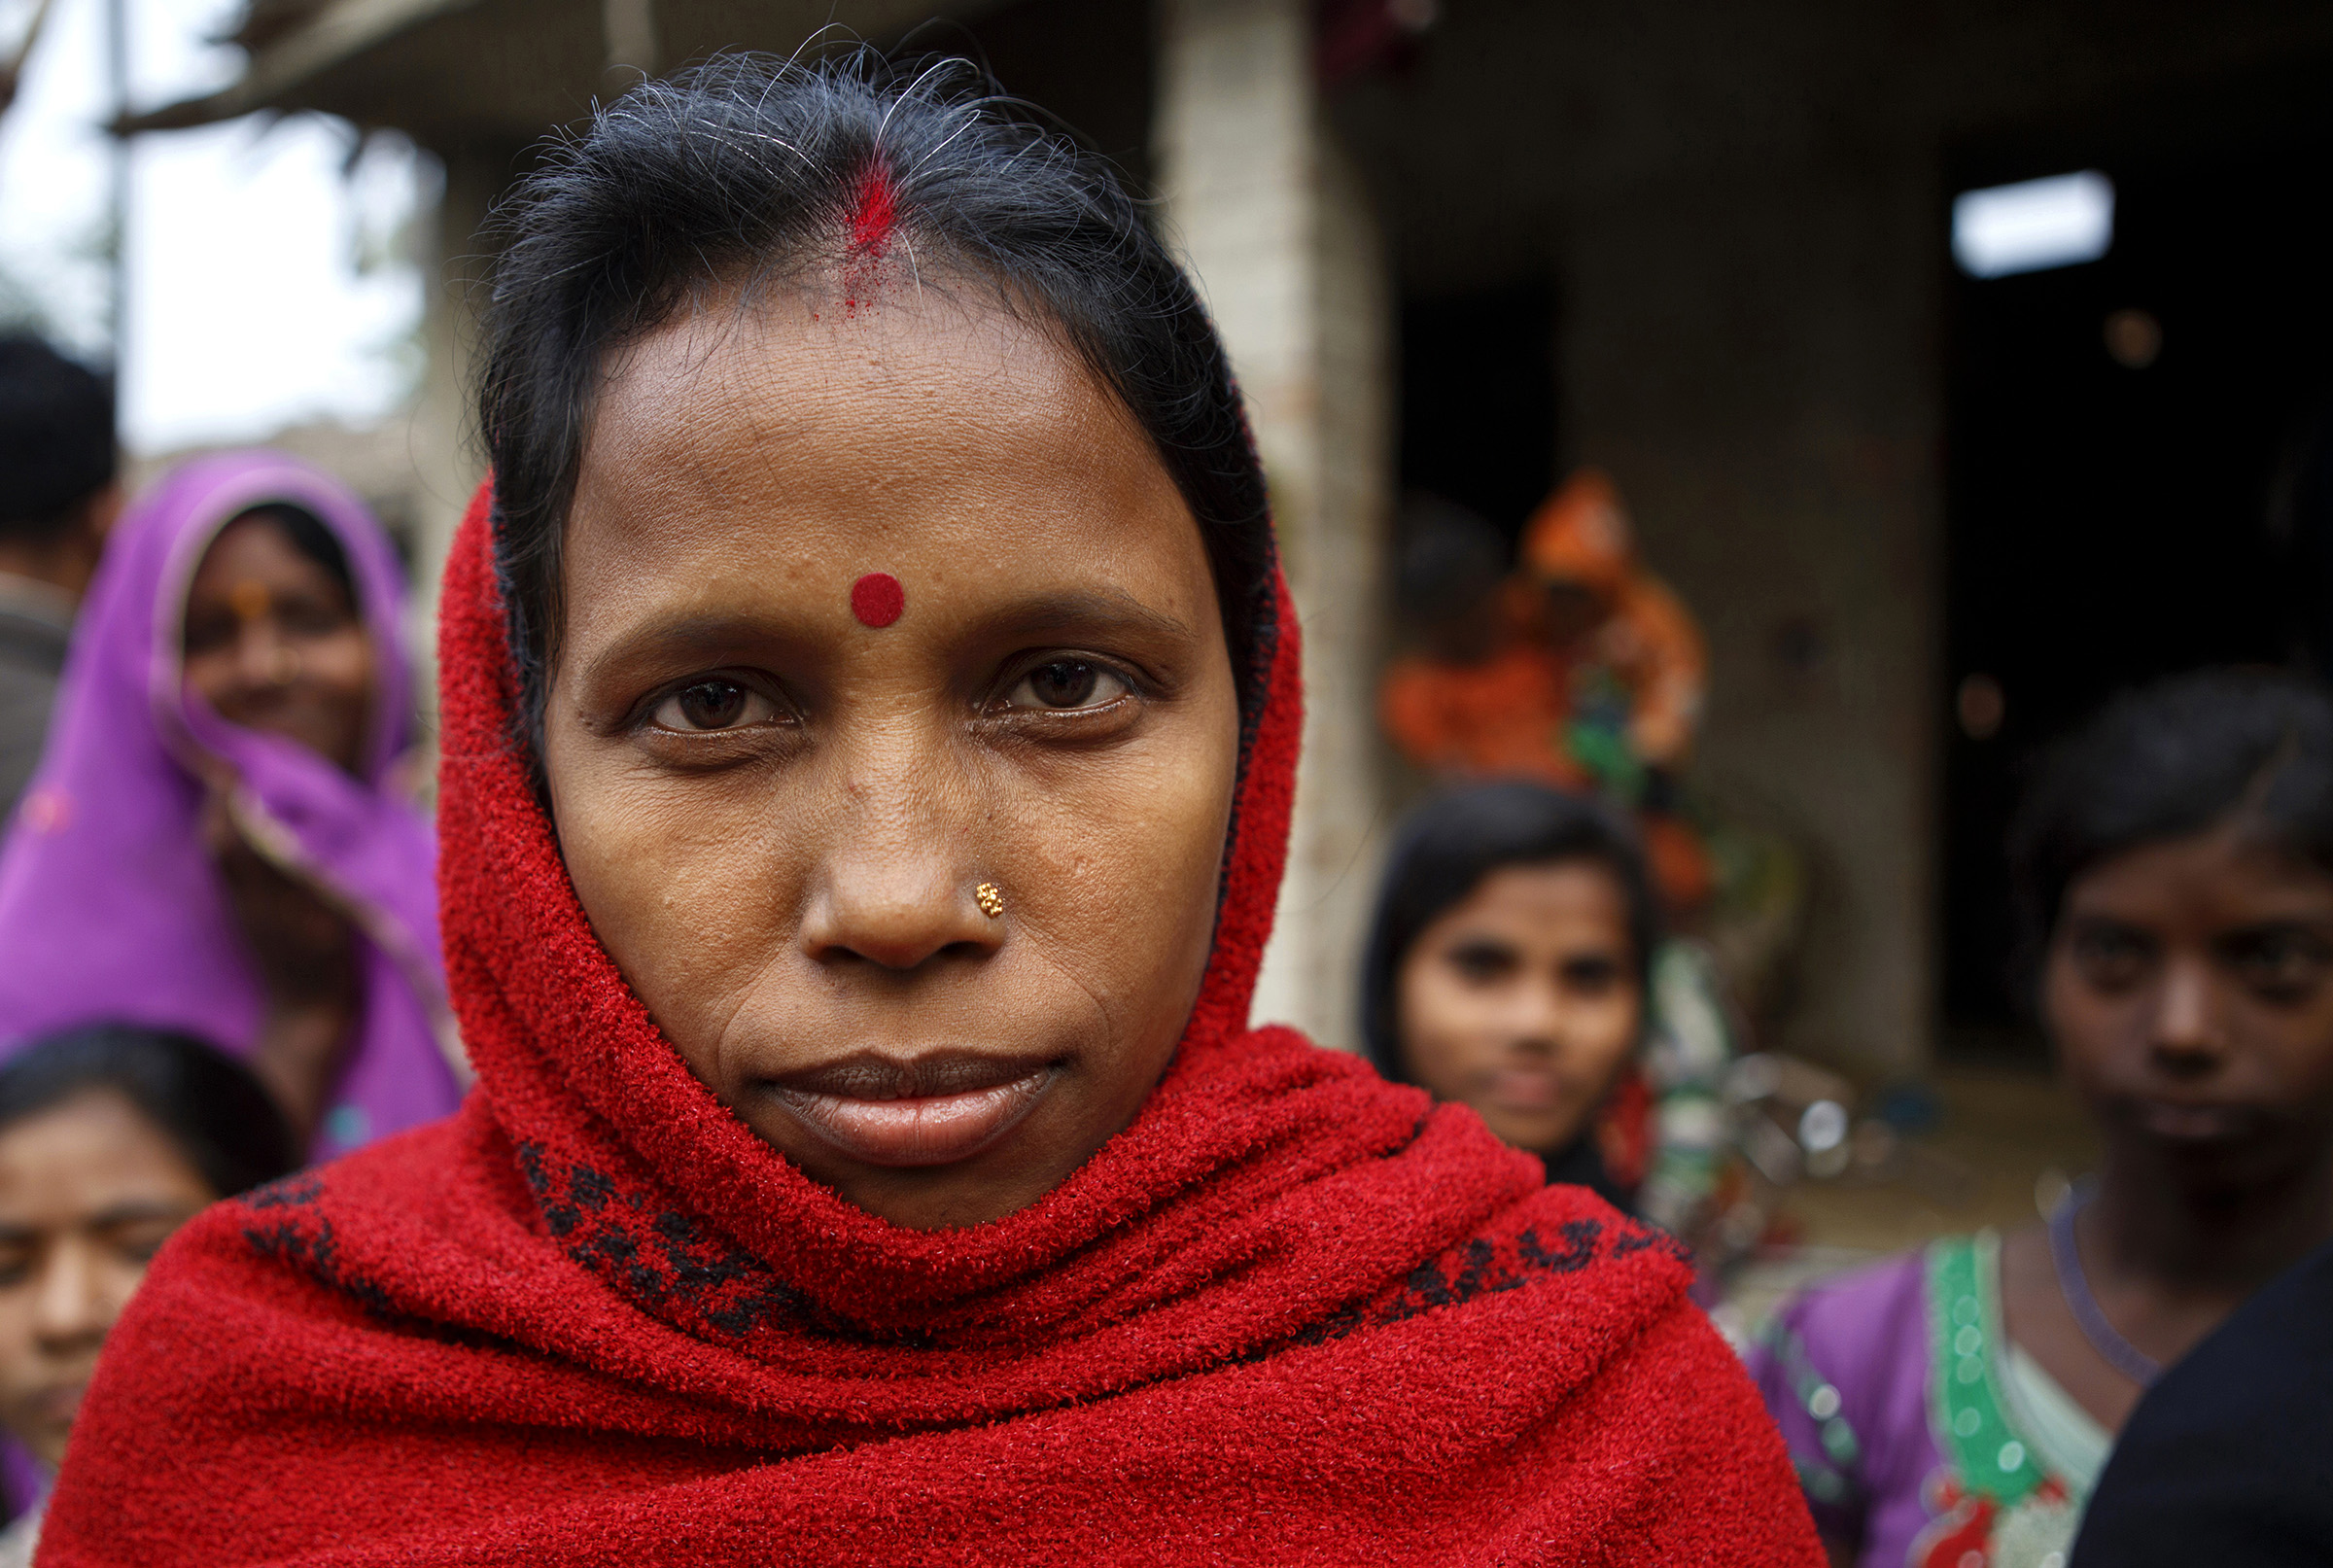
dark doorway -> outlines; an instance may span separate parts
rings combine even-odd
[[[2271,517],[2293,518],[2295,458],[2333,380],[2333,148],[2285,142],[2273,153],[2219,149],[2208,157],[2088,158],[2116,185],[2115,236],[2108,256],[2088,265],[1954,285],[1950,413],[1944,989],[1948,1042],[2037,1051],[2007,980],[2013,948],[2002,844],[2021,780],[2039,749],[2119,688],[2203,663],[2293,661],[2312,640],[2312,606],[2327,599],[2304,564],[2323,544],[2279,535]],[[2083,161],[2013,168],[1998,161],[1956,182],[1959,188],[2082,167]]]
[[[1465,506],[1493,522],[1512,540],[1553,484],[1556,442],[1555,291],[1543,282],[1412,299],[1402,306],[1400,475],[1405,490],[1426,492]]]

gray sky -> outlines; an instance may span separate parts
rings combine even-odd
[[[192,444],[261,437],[286,424],[330,417],[362,425],[400,406],[415,366],[406,348],[423,305],[420,271],[397,254],[397,236],[418,201],[435,199],[435,168],[401,142],[376,142],[350,167],[356,138],[346,124],[310,116],[269,122],[258,120],[140,139],[133,157],[128,339],[122,365],[125,441],[142,454]],[[33,296],[64,335],[86,350],[103,350],[107,278],[93,252],[103,232],[108,192],[104,142],[94,127],[109,112],[103,70],[103,0],[57,0],[15,108],[0,122],[0,273]],[[240,52],[205,42],[235,19],[241,0],[128,0],[133,102],[141,109],[220,85],[239,70]],[[0,47],[13,47],[30,11],[29,0],[0,0]]]

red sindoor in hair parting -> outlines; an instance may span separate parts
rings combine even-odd
[[[846,251],[846,316],[854,315],[863,296],[871,293],[871,273],[887,253],[900,214],[896,185],[888,167],[878,158],[871,158],[860,176],[851,211]]]
[[[897,190],[888,169],[881,161],[870,161],[861,175],[850,224],[849,251],[854,256],[878,261],[886,253],[898,217]]]

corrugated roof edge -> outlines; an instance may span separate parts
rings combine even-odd
[[[484,0],[325,0],[310,17],[278,31],[265,47],[255,52],[243,76],[219,90],[119,119],[111,127],[117,135],[178,129],[228,121],[256,111],[282,107],[281,96],[326,70],[401,31],[437,16],[473,7]]]

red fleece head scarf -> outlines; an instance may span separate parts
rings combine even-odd
[[[1689,1272],[1670,1244],[1496,1143],[1475,1117],[1245,1017],[1281,870],[1300,723],[1296,633],[1275,582],[1212,963],[1174,1062],[1135,1121],[1046,1199],[993,1224],[915,1233],[854,1209],[760,1143],[691,1076],[597,943],[511,745],[512,683],[482,495],[456,540],[444,593],[441,873],[449,979],[480,1083],[459,1116],[205,1213],[168,1248],[109,1345],[48,1516],[43,1564],[386,1564],[1689,1562],[1820,1563],[1785,1451],[1732,1356],[1684,1296]]]

